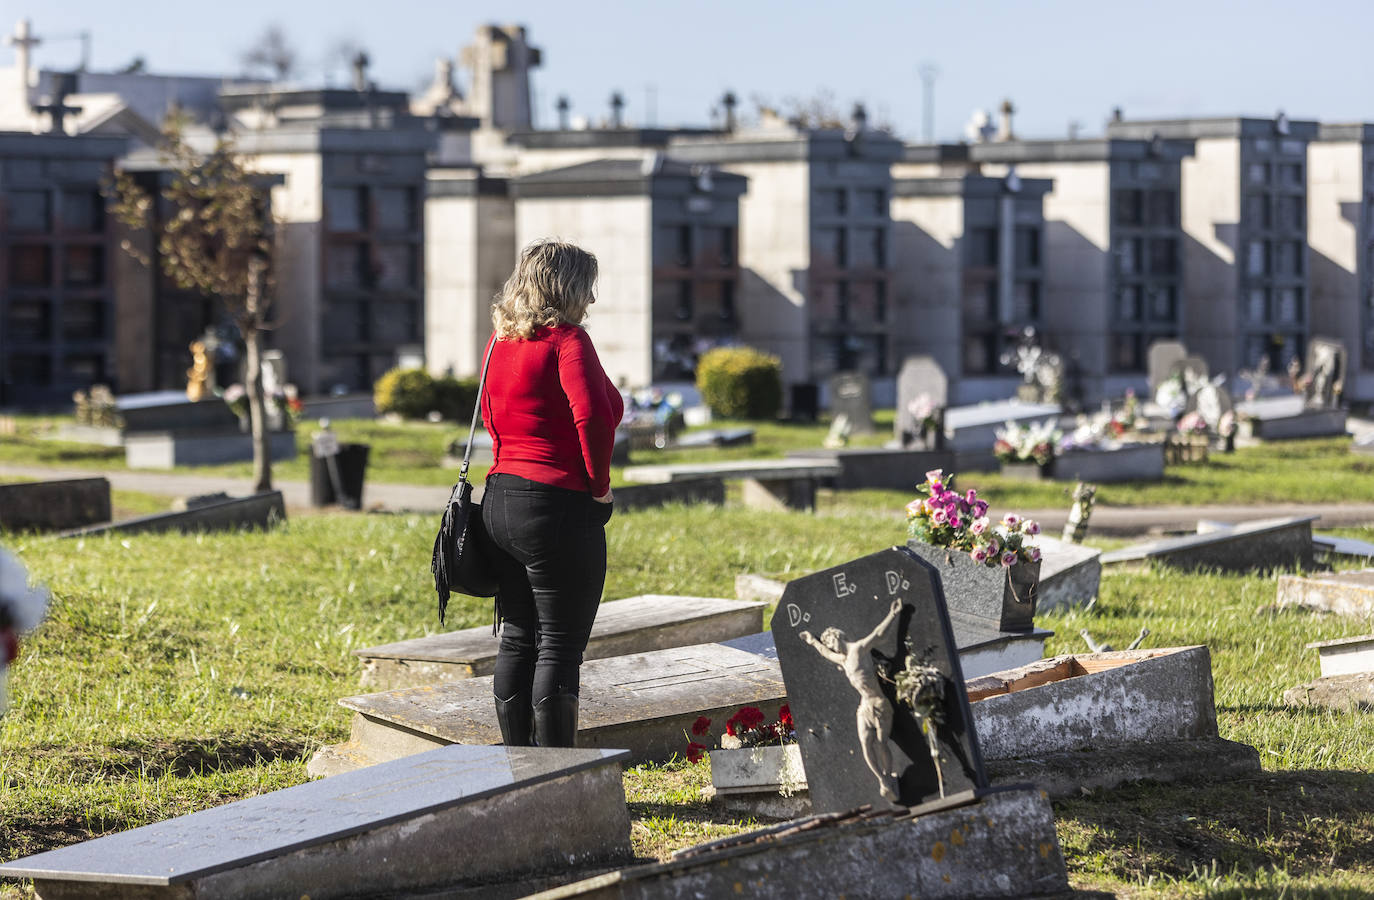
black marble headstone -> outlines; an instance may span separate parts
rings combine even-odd
[[[841,811],[870,803],[877,808],[911,806],[987,785],[940,581],[935,569],[905,548],[894,547],[791,582],[785,590],[771,624],[816,812]],[[941,698],[922,713],[897,702],[897,686],[912,654]],[[934,740],[928,741],[922,721],[932,728]]]

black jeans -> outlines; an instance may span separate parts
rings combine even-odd
[[[482,504],[484,522],[491,546],[485,548],[498,571],[500,611],[504,620],[494,674],[493,693],[502,700],[528,694],[533,704],[553,694],[579,694],[579,669],[604,587],[607,559],[604,526],[612,513],[611,504],[596,503],[588,493],[551,486],[513,475],[498,474],[488,477]]]

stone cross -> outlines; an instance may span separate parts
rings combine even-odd
[[[619,91],[614,91],[610,98],[611,116],[610,124],[612,128],[619,128],[623,127],[623,110],[625,105],[625,101],[622,95]]]
[[[736,127],[736,109],[738,101],[736,95],[731,91],[727,91],[722,98],[721,102],[725,113],[725,130],[732,133]]]
[[[49,131],[53,134],[60,134],[65,133],[64,121],[67,114],[77,114],[82,111],[82,107],[70,107],[65,104],[65,98],[75,90],[75,75],[71,73],[64,73],[57,76],[51,97],[48,103],[33,106],[35,113],[49,113],[51,123]]]
[[[22,19],[16,24],[14,33],[6,37],[6,44],[16,47],[16,66],[19,76],[21,94],[20,99],[26,108],[28,105],[28,97],[30,62],[30,54],[32,48],[42,43],[41,39],[32,34],[30,19]]]
[[[569,127],[569,111],[571,107],[571,103],[566,95],[560,95],[555,105],[558,115],[558,128],[566,131]]]
[[[367,70],[370,64],[370,59],[365,51],[360,50],[353,58],[351,63],[353,71],[353,86],[356,91],[364,91],[368,89]]]

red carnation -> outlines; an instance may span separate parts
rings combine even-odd
[[[765,720],[761,711],[757,707],[747,706],[740,709],[727,721],[726,732],[732,736],[738,736],[740,732],[751,730]]]
[[[707,746],[693,741],[688,743],[687,754],[688,761],[692,763],[697,763],[703,760],[706,756],[705,752],[709,749]]]
[[[785,704],[780,707],[779,714],[779,724],[785,733],[793,731],[795,727],[789,704]]]
[[[700,716],[695,721],[691,727],[692,734],[699,736],[707,734],[711,723],[711,719],[704,716]]]

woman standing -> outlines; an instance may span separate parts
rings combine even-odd
[[[607,559],[604,526],[613,512],[609,473],[615,429],[624,412],[621,396],[604,372],[588,334],[581,326],[594,297],[597,268],[595,256],[571,244],[546,240],[527,247],[494,306],[490,362],[480,410],[493,443],[494,464],[488,474],[482,508],[490,546],[484,547],[498,570],[498,610],[504,621],[492,687],[504,744],[572,747],[576,737],[580,666],[604,586]]]

